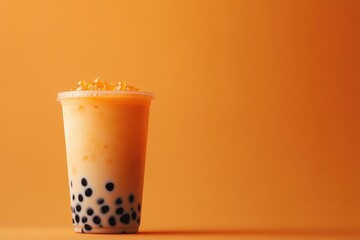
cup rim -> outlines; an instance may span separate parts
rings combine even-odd
[[[69,91],[59,92],[57,95],[57,101],[60,101],[64,99],[77,98],[87,98],[92,97],[90,98],[97,97],[107,97],[112,96],[117,97],[129,95],[136,95],[141,96],[148,97],[152,99],[154,98],[154,94],[149,92],[135,91],[123,90],[119,91],[109,90],[86,90],[84,91]]]

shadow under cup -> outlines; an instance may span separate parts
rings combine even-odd
[[[146,152],[149,110],[153,95],[149,93],[125,91],[70,91],[58,93],[58,99],[62,104],[66,149],[72,218],[75,231],[85,233],[137,233],[141,221],[142,198]]]

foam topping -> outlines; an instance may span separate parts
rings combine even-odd
[[[129,85],[127,85],[125,81],[120,81],[116,83],[112,82],[103,81],[98,76],[98,78],[91,82],[87,81],[80,81],[76,84],[79,86],[75,89],[72,89],[72,91],[140,91],[139,89]]]

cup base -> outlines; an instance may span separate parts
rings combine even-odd
[[[138,232],[139,227],[132,227],[128,228],[120,227],[113,227],[109,228],[103,227],[97,227],[99,228],[94,227],[90,230],[92,231],[84,231],[83,228],[79,227],[74,227],[74,231],[78,233],[93,234],[133,234]]]

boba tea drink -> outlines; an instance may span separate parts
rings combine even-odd
[[[73,225],[76,232],[87,233],[137,233],[140,224],[142,207],[142,197],[147,138],[149,109],[153,94],[142,92],[122,82],[114,84],[97,79],[93,82],[79,82],[78,90],[58,93],[58,99],[62,105],[64,125],[72,219]]]

